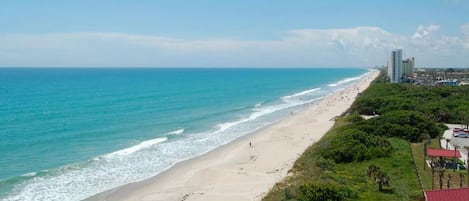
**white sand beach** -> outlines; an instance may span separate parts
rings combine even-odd
[[[333,118],[342,114],[351,106],[358,93],[366,89],[370,83],[380,72],[374,70],[356,84],[329,96],[321,101],[307,105],[301,112],[295,113],[281,121],[252,134],[243,137],[235,141],[196,158],[180,163],[159,175],[144,181],[130,184],[102,193],[89,199],[93,200],[128,201],[180,201],[184,200],[225,201],[254,201],[261,200],[275,184],[287,176],[288,171],[305,149],[320,139],[334,124]]]

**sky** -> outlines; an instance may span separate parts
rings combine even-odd
[[[331,0],[325,1],[303,0],[147,0],[0,0],[0,67],[368,67],[385,65],[392,49],[403,48],[403,58],[415,57],[417,67],[469,67],[469,0],[415,0],[371,1]]]

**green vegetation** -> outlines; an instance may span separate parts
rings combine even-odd
[[[378,166],[374,164],[372,164],[368,166],[368,168],[367,173],[368,177],[372,178],[373,181],[378,184],[378,189],[381,193],[383,190],[383,185],[389,186],[390,182],[390,177]]]
[[[407,110],[414,111],[421,114],[434,122],[448,122],[469,125],[469,86],[460,86],[456,87],[450,86],[420,86],[405,84],[373,83],[356,101],[350,110],[369,115],[376,114],[382,115],[397,110]]]
[[[349,115],[337,119],[336,124],[320,141],[308,148],[296,162],[288,177],[274,186],[273,190],[262,200],[266,201],[303,200],[422,200],[423,196],[417,173],[417,168],[421,175],[424,188],[428,189],[433,184],[456,186],[464,184],[462,172],[456,172],[440,180],[437,172],[426,171],[422,173],[423,163],[423,145],[422,141],[431,138],[438,138],[447,127],[440,122],[469,124],[469,86],[454,87],[438,86],[421,86],[384,83],[385,77],[381,76],[359,97],[348,111]],[[360,114],[377,116],[367,120],[363,119]]]
[[[433,138],[438,137],[446,128],[439,127],[437,124],[418,112],[406,110],[399,110],[395,111],[391,111],[384,114],[375,118],[370,119],[367,121],[361,122],[353,125],[353,127],[362,131],[376,136],[399,137],[408,140],[412,142],[419,142],[424,138],[426,134]]]
[[[393,150],[390,143],[386,138],[379,136],[374,135],[370,135],[362,131],[352,128],[348,128],[332,134],[337,136],[335,136],[325,143],[321,143],[322,147],[319,151],[320,155],[326,159],[334,160],[337,163],[344,162],[361,161],[368,160],[373,158],[386,157],[390,155]]]
[[[281,182],[275,185],[271,192],[262,200],[267,201],[320,200],[419,200],[423,195],[419,184],[415,167],[411,152],[409,143],[404,140],[390,137],[389,141],[394,149],[391,155],[385,158],[376,158],[360,162],[342,163],[335,163],[332,169],[328,168],[323,168],[318,165],[321,160],[321,156],[317,153],[318,145],[316,144],[306,151],[297,161],[291,171],[292,175]],[[375,180],[367,176],[367,170],[371,164],[379,164],[381,170],[386,173],[392,183],[388,186],[383,185],[381,193],[379,187]],[[322,199],[310,199],[312,195],[320,194],[325,185],[329,192],[333,192],[341,197]]]
[[[300,192],[299,200],[304,201],[317,200],[321,200],[340,201],[345,200],[348,198],[356,198],[356,193],[352,191],[348,188],[342,187],[338,187],[340,186],[332,184],[316,183],[304,183],[306,184],[302,184],[299,188],[299,194]]]

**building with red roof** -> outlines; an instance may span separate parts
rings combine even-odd
[[[437,149],[433,149],[429,148],[428,150],[427,148],[427,156],[434,157],[443,157],[456,158],[460,158],[461,156],[460,152],[457,150],[453,150]]]
[[[459,189],[453,189],[435,190],[425,191],[425,197],[426,201],[468,201],[469,199],[469,188],[461,188]]]

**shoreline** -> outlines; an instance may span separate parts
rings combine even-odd
[[[316,142],[329,131],[334,124],[331,120],[347,111],[359,93],[365,90],[371,82],[379,74],[378,70],[373,70],[353,85],[329,95],[323,99],[309,104],[299,111],[273,124],[246,135],[199,156],[177,163],[172,167],[153,177],[142,181],[128,184],[101,193],[84,200],[110,200],[114,201],[129,200],[230,200],[236,201],[245,200],[261,200],[275,184],[285,178],[296,160],[308,147]]]

